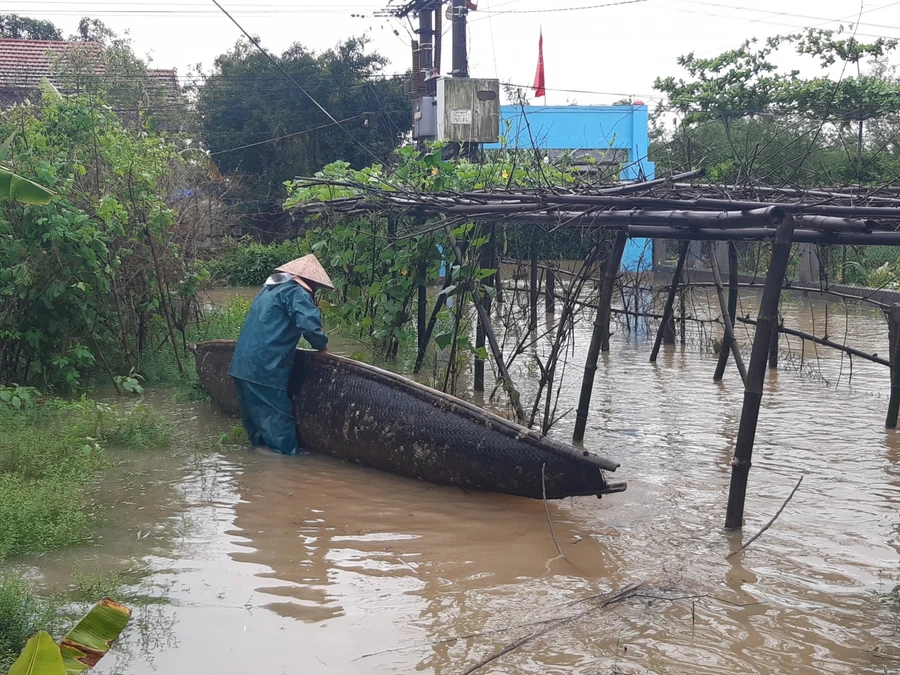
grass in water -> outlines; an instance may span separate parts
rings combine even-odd
[[[53,402],[27,410],[0,409],[0,560],[19,555],[49,551],[85,542],[90,536],[89,525],[93,515],[87,492],[107,465],[104,451],[106,447],[141,448],[165,446],[172,440],[172,426],[152,408],[140,405],[126,411],[101,403],[83,399],[75,403]]]
[[[171,441],[174,429],[160,414],[148,406],[138,405],[125,409],[83,398],[75,403],[55,400],[20,409],[0,405],[0,564],[13,557],[56,550],[89,541],[92,533],[91,526],[95,514],[89,495],[110,465],[104,449],[115,447],[134,449],[165,446]],[[116,577],[99,581],[76,573],[76,588],[70,597],[42,599],[31,585],[0,567],[0,672],[5,672],[29,638],[40,629],[56,634],[76,618],[71,611],[82,602],[93,603],[105,595],[115,595],[125,581]]]
[[[11,575],[0,575],[0,672],[6,672],[29,638],[39,630],[46,630],[54,634],[61,627],[63,619],[59,602],[39,599],[31,585],[27,582]]]
[[[184,401],[207,400],[207,395],[200,385],[196,372],[193,354],[189,351],[183,355],[182,362],[184,373],[179,373],[178,365],[170,349],[163,349],[155,354],[144,358],[140,366],[140,373],[150,385],[161,387],[171,387],[177,390],[177,400]],[[249,298],[235,296],[229,300],[226,306],[208,309],[197,323],[190,327],[188,339],[190,343],[221,339],[226,340],[233,340],[237,339],[252,302]]]

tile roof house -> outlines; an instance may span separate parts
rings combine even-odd
[[[64,61],[74,64],[76,73],[102,76],[105,72],[104,45],[95,42],[50,41],[15,39],[0,39],[0,110],[21,103],[37,89],[42,79],[46,78],[63,93],[70,93],[78,89],[77,74],[62,72],[60,65]],[[147,69],[147,90],[164,108],[185,103],[175,69]]]
[[[0,107],[5,108],[25,100],[38,86],[44,77],[58,86],[62,85],[65,89],[65,83],[60,81],[59,64],[63,59],[76,59],[90,72],[103,73],[103,45],[92,42],[78,42],[11,39],[0,39]]]
[[[150,86],[159,93],[160,101],[165,105],[177,105],[184,102],[182,90],[178,78],[177,69],[148,69],[147,74],[150,82]]]

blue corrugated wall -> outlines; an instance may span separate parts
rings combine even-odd
[[[540,148],[565,149],[622,149],[628,151],[628,160],[620,174],[621,180],[652,180],[655,176],[655,165],[648,160],[649,144],[649,129],[648,108],[644,105],[620,106],[555,106],[551,107],[531,106],[501,106],[501,134],[510,148],[531,148],[533,144]],[[622,262],[623,269],[631,271],[652,269],[652,249],[650,240],[635,239],[628,242]],[[487,148],[499,148],[499,145],[488,145]]]

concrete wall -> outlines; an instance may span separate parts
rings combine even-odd
[[[649,148],[649,131],[648,108],[644,105],[626,106],[501,106],[500,135],[510,149],[529,149],[534,146],[546,149],[623,149],[628,152],[628,161],[621,170],[620,180],[652,180],[655,176],[655,165],[647,159]],[[628,242],[623,259],[623,269],[631,271],[651,269],[653,257],[651,241],[635,239]],[[500,148],[500,144],[486,146],[486,148]]]

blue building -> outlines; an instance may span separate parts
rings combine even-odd
[[[642,104],[607,106],[501,106],[500,134],[510,149],[530,149],[534,146],[546,152],[551,160],[567,154],[570,161],[595,171],[608,167],[612,174],[619,168],[619,180],[652,180],[655,176],[655,164],[648,161],[649,145],[649,123],[647,106]],[[652,254],[649,240],[634,239],[628,242],[623,259],[623,269],[633,271],[652,268]],[[498,144],[486,148],[500,148]]]

